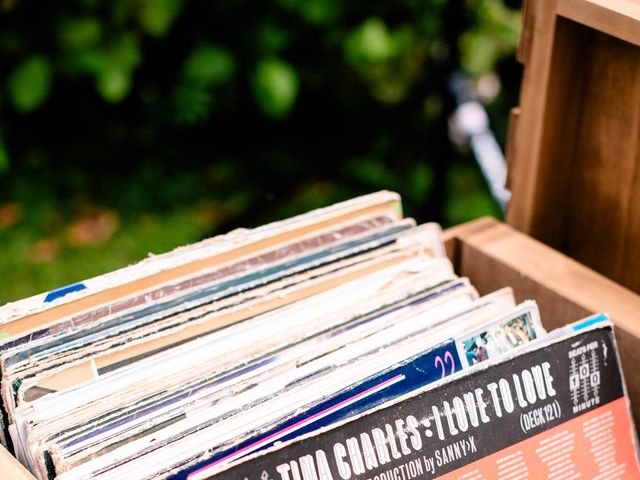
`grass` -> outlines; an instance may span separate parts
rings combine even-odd
[[[0,273],[2,277],[0,288],[0,304],[53,289],[107,272],[130,264],[145,258],[150,252],[161,253],[180,245],[191,243],[201,239],[210,230],[210,226],[199,220],[195,210],[175,210],[166,215],[158,216],[145,215],[134,221],[123,222],[111,237],[94,245],[79,246],[70,243],[68,236],[61,232],[43,240],[36,231],[27,225],[0,232],[0,243],[4,252],[0,256]]]

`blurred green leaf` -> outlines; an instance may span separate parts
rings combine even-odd
[[[469,9],[478,17],[473,28],[465,32],[460,39],[461,63],[466,70],[476,76],[492,71],[499,60],[507,55],[512,55],[518,44],[520,25],[520,15],[518,11],[508,8],[502,0],[468,0]]]
[[[49,94],[52,81],[52,73],[51,68],[48,62],[44,57],[36,56],[28,59],[18,65],[9,76],[7,86],[9,98],[17,110],[23,112],[28,112],[32,111],[38,107],[45,101]]]
[[[128,28],[131,23],[132,18],[136,19],[139,12],[142,7],[142,3],[140,1],[124,0],[111,0],[109,3],[109,16],[110,24],[119,28]],[[94,0],[101,6],[103,6],[103,0]]]
[[[105,53],[101,50],[90,50],[88,51],[83,51],[76,53],[69,58],[69,63],[74,70],[78,70],[94,74],[96,74],[104,68],[105,63]]]
[[[354,62],[370,62],[375,63],[388,61],[395,55],[396,49],[396,43],[391,33],[384,22],[380,18],[374,17],[368,19],[351,32],[346,39],[344,47],[347,57]]]
[[[494,66],[500,57],[501,50],[499,45],[495,41],[493,37],[482,32],[467,32],[461,39],[462,60],[465,70],[472,74],[477,76],[483,73],[491,71]]]
[[[0,140],[0,174],[8,170],[10,166],[10,159],[9,154],[4,141],[1,137]]]
[[[162,37],[166,35],[179,14],[183,4],[183,0],[142,0],[138,14],[138,18],[141,25],[145,32],[150,35],[156,37]]]
[[[289,11],[293,11],[297,10],[301,0],[277,0],[277,4],[282,8],[285,10]]]
[[[141,52],[138,38],[134,35],[130,33],[121,36],[110,44],[104,52],[106,65],[110,68],[114,66],[117,66],[124,69],[132,69],[138,66],[141,60]]]
[[[286,115],[292,108],[295,103],[299,87],[299,78],[295,69],[288,63],[280,59],[274,58],[270,58],[259,62],[254,73],[253,80],[253,87],[254,95],[259,106],[265,114],[274,118],[280,118]]]
[[[387,27],[383,21],[377,18],[369,18],[346,37],[343,44],[344,53],[349,63],[353,65],[356,71],[368,86],[371,94],[378,102],[386,104],[396,104],[404,100],[410,92],[411,88],[416,82],[424,81],[425,73],[425,65],[428,53],[429,44],[425,39],[420,37],[412,25],[404,24],[391,31]]]
[[[410,192],[415,198],[426,198],[430,192],[434,182],[434,175],[432,167],[425,158],[423,161],[413,166],[410,172],[409,185],[411,187]]]
[[[372,186],[378,188],[385,186],[390,188],[397,183],[397,177],[395,172],[391,169],[379,158],[356,157],[347,161],[344,166],[344,172],[348,175]]]
[[[24,48],[25,40],[26,37],[15,32],[4,30],[6,31],[0,31],[0,49],[4,52],[10,53],[15,55],[20,53]]]
[[[58,29],[59,40],[62,48],[75,51],[88,49],[97,45],[100,41],[102,37],[102,26],[97,18],[88,17],[83,18],[68,18],[61,22]]]
[[[298,9],[302,17],[309,23],[321,26],[329,24],[335,21],[339,16],[341,5],[338,0],[308,0],[299,2]]]
[[[445,206],[445,213],[448,225],[455,225],[466,222],[484,216],[489,216],[500,217],[500,212],[493,199],[490,194],[479,190],[468,191],[463,195],[450,196]]]
[[[213,44],[204,44],[195,48],[187,58],[183,67],[183,78],[192,84],[204,86],[211,86],[224,83],[231,79],[235,71],[235,62],[233,57],[229,51],[220,46]]]
[[[258,44],[268,52],[275,52],[287,47],[290,42],[290,32],[271,21],[267,21],[261,25],[258,31]]]
[[[471,163],[453,164],[447,173],[447,187],[448,193],[445,208],[446,225],[453,225],[465,222],[482,216],[489,215],[500,218],[501,214],[497,204],[491,195],[476,167]]]
[[[97,75],[109,70],[118,69],[130,71],[137,67],[141,60],[141,54],[139,42],[136,36],[132,34],[124,34],[104,46],[86,51],[79,52],[73,56],[74,65],[78,68],[92,74]]]
[[[326,26],[335,21],[339,17],[343,7],[339,0],[278,0],[279,6],[288,11],[292,12],[296,12],[307,22],[313,25],[320,26]]]
[[[115,68],[103,69],[96,77],[96,87],[101,96],[107,101],[111,103],[116,103],[124,99],[131,89],[132,83],[131,72],[127,69],[113,67]]]
[[[124,34],[119,37],[103,48],[86,52],[78,56],[76,61],[84,70],[94,75],[98,93],[107,101],[111,103],[117,103],[124,99],[132,88],[132,82],[133,72],[140,62],[141,56],[139,42],[136,36],[129,34]]]
[[[211,93],[204,88],[196,86],[182,85],[175,89],[173,96],[176,123],[183,125],[194,125],[199,123],[207,118],[211,110],[213,103],[213,98]]]

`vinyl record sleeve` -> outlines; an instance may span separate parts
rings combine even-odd
[[[465,346],[476,338],[506,328],[512,324],[521,320],[531,326],[532,332],[526,342],[534,340],[544,333],[540,324],[536,305],[532,302],[527,302],[500,315],[491,310],[487,312],[490,316],[479,322],[470,322],[475,316],[475,312],[469,312],[455,320],[457,328],[452,325],[446,331],[455,336],[436,343],[423,351],[359,383],[355,384],[336,395],[313,406],[303,413],[288,420],[277,427],[259,434],[255,433],[250,439],[230,446],[225,450],[221,448],[208,460],[202,460],[191,466],[184,468],[182,472],[173,478],[187,479],[190,473],[198,471],[205,467],[213,468],[278,442],[286,441],[359,414],[388,401],[406,394],[472,366],[465,355]],[[501,355],[519,346],[514,344],[507,351],[496,353]],[[442,338],[443,334],[437,335],[437,329],[434,333],[434,338]]]
[[[380,232],[356,239],[351,240],[347,237],[346,241],[334,247],[313,252],[305,257],[268,268],[274,271],[275,279],[329,263],[345,257],[368,251],[394,242],[400,232],[406,231],[413,225],[412,221],[408,220],[386,227]],[[5,407],[10,417],[14,408],[12,388],[17,377],[21,385],[24,380],[34,375],[38,368],[38,350],[49,348],[47,343],[42,343],[38,346],[31,347],[26,343],[27,349],[16,349],[4,359],[3,384],[2,388]],[[231,295],[267,282],[264,272],[257,273],[253,272],[228,281],[215,284],[211,287],[217,292],[223,291],[225,295]],[[75,333],[66,334],[59,338],[53,337],[54,347],[70,351],[76,358],[96,354],[97,349],[94,343],[86,354],[74,344],[88,341],[84,339],[86,332],[82,330]],[[183,298],[174,300],[176,309],[188,309],[195,302],[202,302],[209,292],[205,289],[194,292],[196,299],[191,300]],[[9,376],[7,371],[13,363],[23,361],[28,371],[22,376],[15,375]],[[139,322],[140,311],[120,318],[116,317],[111,322],[116,322],[116,326],[111,328],[119,329],[122,322],[129,321]],[[166,311],[167,305],[155,303],[147,307],[151,311],[151,320]],[[70,360],[64,357],[57,362],[63,368],[68,368]],[[50,363],[57,357],[43,355],[44,359]],[[125,331],[122,335],[130,342],[132,337]],[[223,294],[213,293],[214,297]],[[79,338],[72,342],[74,336]],[[43,388],[51,388],[48,384]]]
[[[222,358],[218,361],[204,360],[215,355],[222,355],[219,347],[232,348],[226,341],[218,347],[207,338],[203,338],[195,342],[183,345],[175,352],[166,352],[166,366],[162,368],[153,361],[135,368],[136,376],[132,376],[133,371],[108,374],[101,380],[77,387],[85,394],[81,397],[70,391],[60,393],[66,400],[54,402],[56,395],[46,396],[35,403],[34,407],[40,404],[39,412],[56,423],[76,421],[85,415],[92,424],[99,411],[85,408],[89,401],[103,409],[107,406],[106,399],[110,398],[114,401],[111,408],[124,408],[128,403],[152,393],[150,387],[158,391],[174,392],[178,386],[177,382],[183,383],[187,381],[184,373],[190,362],[196,362],[196,367],[212,372],[223,372]],[[349,294],[351,285],[347,284],[341,285],[332,295],[339,292],[345,297],[343,301],[356,302],[348,315],[348,310],[341,311],[335,319],[327,317],[313,324],[319,333],[332,324],[338,327],[352,316],[364,315],[369,307],[364,303],[358,305],[358,298],[369,295],[381,308],[390,301],[395,302],[406,297],[412,289],[418,288],[430,290],[435,284],[433,274],[442,269],[441,259],[416,258],[394,267],[388,272],[384,270],[369,276],[367,282],[359,281],[352,286],[358,286],[357,295]],[[309,326],[302,321],[305,317],[305,311],[316,316],[321,314],[317,307],[338,309],[339,303],[324,301],[319,297],[295,305],[289,316],[300,332],[309,334]],[[240,340],[249,341],[253,344],[257,354],[264,351],[266,347],[264,343],[256,344],[255,327],[248,324],[239,324],[233,328],[237,331],[250,329],[254,336],[241,335]],[[272,338],[277,317],[284,314],[287,309],[267,315],[260,322]],[[469,295],[474,296],[474,292],[463,279],[452,283],[451,292],[455,289],[467,291]],[[421,269],[414,271],[415,279],[402,273],[409,267],[413,269],[423,264]],[[399,274],[402,282],[390,290],[389,281]],[[230,333],[226,330],[220,330],[217,335],[221,340]],[[170,379],[169,370],[173,371],[174,383],[166,383],[165,377]],[[133,393],[137,392],[135,398],[126,395],[125,387]],[[249,354],[244,348],[236,351],[244,356]],[[366,283],[371,283],[368,290],[362,288]],[[324,296],[327,301],[331,298],[328,291]],[[194,377],[193,368],[189,368],[189,374]],[[419,276],[425,276],[420,282],[416,282]],[[280,348],[286,346],[282,338]],[[194,358],[194,353],[198,350],[202,351]],[[61,406],[67,412],[62,414]],[[434,292],[444,291],[444,287]],[[175,376],[181,372],[181,378]],[[311,304],[318,304],[313,309]],[[195,358],[202,358],[199,363]],[[380,288],[385,291],[382,296]],[[120,380],[126,380],[126,385]],[[227,363],[232,361],[226,358]],[[106,392],[111,392],[111,397]]]
[[[15,302],[0,307],[0,326],[8,324],[29,316],[39,316],[40,320],[56,318],[57,313],[48,314],[63,305],[65,311],[76,312],[161,283],[172,280],[220,262],[220,256],[231,251],[254,251],[274,243],[301,236],[359,216],[370,214],[390,215],[397,219],[402,219],[402,208],[399,194],[394,192],[379,191],[258,227],[251,229],[240,229],[193,244],[181,247],[160,255],[154,255],[133,265],[109,273]],[[0,339],[6,336],[4,329],[0,328]]]
[[[414,394],[347,422],[277,447],[219,472],[202,470],[187,476],[189,480],[215,479],[284,480],[330,479],[357,480],[361,479],[432,478],[448,479],[471,478],[500,478],[508,473],[536,478],[557,478],[560,472],[587,478],[604,477],[639,478],[637,444],[611,324],[596,323],[586,329],[562,336],[551,343],[498,363],[486,365],[443,383],[436,388]]]

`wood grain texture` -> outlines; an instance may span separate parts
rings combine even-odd
[[[636,0],[560,0],[558,4],[557,11],[559,15],[606,34],[640,46],[640,2]]]
[[[588,52],[593,31],[566,20],[560,18],[554,28],[554,46],[551,52],[546,102],[540,110],[542,127],[536,164],[537,172],[535,177],[529,177],[528,182],[534,184],[531,188],[533,196],[532,202],[529,206],[530,230],[533,235],[556,248],[561,248],[564,241],[566,217],[571,215],[572,211],[566,204],[569,178],[574,174],[576,145],[580,142],[578,127],[581,116],[584,78],[582,74],[584,56],[576,57],[576,52],[580,49]],[[528,144],[518,143],[519,153],[526,155],[530,152]],[[517,189],[514,185],[514,195],[517,196]],[[519,165],[515,165],[515,176]],[[523,157],[517,161],[526,162]]]
[[[567,192],[566,217],[563,250],[604,274],[635,290],[640,292],[640,187],[640,48],[609,36],[598,33],[591,37],[590,61],[584,65],[581,111],[576,129],[576,142]]]
[[[512,196],[507,213],[507,221],[517,228],[526,232],[531,232],[532,217],[535,211],[535,190],[537,184],[541,143],[543,132],[545,108],[547,104],[547,90],[548,78],[550,70],[555,29],[555,13],[557,5],[557,0],[542,1],[536,0],[527,0],[523,6],[521,41],[519,59],[525,63],[524,73],[521,86],[519,112],[516,131],[510,133],[510,143],[508,151],[509,179]]]
[[[461,247],[459,243],[461,238],[466,238],[472,234],[485,229],[493,227],[499,222],[494,218],[487,216],[446,229],[443,233],[443,240],[445,244],[445,248],[447,255],[456,269],[458,268],[459,264]]]
[[[640,49],[640,1],[558,0],[554,2],[529,0],[526,6],[526,37],[529,44],[516,131],[510,134],[512,145],[508,148],[510,182],[513,195],[507,218],[510,224],[553,246],[635,291],[640,292]]]
[[[10,454],[5,448],[0,445],[0,477],[3,480],[36,480],[26,468],[19,463],[17,459]]]
[[[531,10],[527,5],[530,0],[523,0],[522,5],[521,31],[516,57],[517,61],[525,65],[527,64],[530,53],[530,50],[533,32],[533,19],[531,14]]]
[[[595,312],[607,312],[616,325],[616,337],[636,422],[640,420],[640,371],[637,367],[640,363],[640,296],[542,243],[515,230],[511,227],[496,221],[490,227],[485,223],[482,229],[457,229],[457,239],[448,238],[451,245],[456,245],[455,257],[458,258],[457,273],[468,277],[481,294],[488,293],[496,289],[508,286],[512,287],[517,300],[535,299],[540,307],[543,323],[549,329],[556,328]]]

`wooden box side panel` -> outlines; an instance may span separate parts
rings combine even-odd
[[[484,218],[481,224],[471,224],[467,228],[445,233],[448,249],[456,263],[457,272],[468,277],[481,293],[487,293],[501,287],[511,286],[518,300],[535,299],[539,304],[544,325],[550,330],[597,312],[607,312],[616,325],[616,337],[636,422],[640,421],[640,370],[635,367],[640,364],[640,296],[619,285],[568,257],[498,221],[489,222]]]
[[[640,286],[640,184],[640,5],[621,1],[598,2],[591,0],[529,0],[526,7],[521,58],[526,64],[517,119],[513,122],[508,151],[510,167],[509,177],[513,195],[507,218],[511,224],[637,292]]]
[[[31,474],[23,465],[19,463],[17,459],[10,454],[4,447],[0,446],[0,477],[3,480],[37,480]]]

